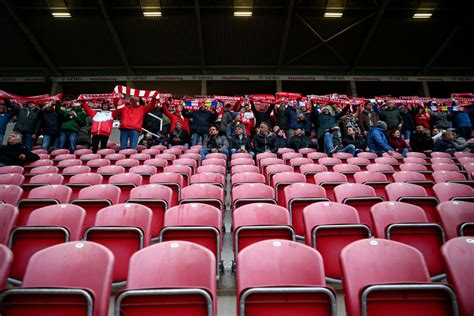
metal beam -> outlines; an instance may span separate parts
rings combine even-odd
[[[201,65],[201,70],[202,74],[206,74],[205,65],[205,58],[204,47],[203,38],[202,23],[200,11],[200,5],[199,0],[195,0],[194,2],[195,6],[195,11],[197,23],[198,39],[200,53]]]
[[[279,68],[283,65],[284,57],[287,45],[289,33],[291,25],[294,8],[295,0],[289,0],[288,8],[287,13],[287,17],[285,22],[284,31],[282,37],[280,50],[278,62],[278,68]]]
[[[61,76],[61,74],[51,60],[38,41],[34,35],[23,21],[18,15],[15,10],[15,9],[9,0],[1,0],[7,9],[11,16],[18,26],[26,36],[28,40],[33,47],[43,60],[46,65],[48,69],[53,75],[57,76]]]
[[[389,1],[390,0],[381,0],[381,2],[377,9],[375,19],[372,24],[355,58],[354,59],[353,63],[351,65],[351,72],[355,69],[360,61],[361,58],[364,54],[371,40],[375,33],[384,13]]]
[[[134,75],[134,73],[131,68],[128,62],[126,55],[119,37],[117,32],[110,18],[108,11],[104,2],[104,0],[99,0],[99,5],[101,9],[101,11],[106,22],[108,28],[112,36],[112,39],[117,50],[120,58],[126,70],[128,76],[129,75]]]
[[[443,41],[433,54],[430,59],[424,66],[421,72],[421,74],[426,74],[431,67],[432,65],[446,48],[449,43],[456,34],[462,27],[461,23],[458,23],[451,31],[448,35]]]

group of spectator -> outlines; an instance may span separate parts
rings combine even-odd
[[[413,107],[389,101],[383,104],[368,101],[362,106],[330,104],[315,104],[309,109],[291,101],[277,105],[245,103],[236,108],[229,104],[219,103],[220,111],[204,106],[191,110],[178,106],[173,106],[171,100],[158,104],[156,98],[147,103],[141,98],[133,97],[121,104],[102,102],[97,110],[86,101],[75,101],[67,105],[56,102],[40,106],[32,102],[20,106],[5,98],[0,106],[0,139],[2,143],[7,123],[12,119],[16,120],[14,130],[25,148],[30,151],[42,134],[42,148],[46,150],[66,148],[73,152],[78,144],[92,148],[93,152],[106,147],[113,128],[114,120],[120,120],[120,148],[136,148],[138,144],[148,147],[160,144],[168,146],[183,145],[188,147],[202,143],[201,155],[218,152],[228,155],[243,152],[253,155],[264,152],[277,153],[279,148],[287,147],[296,150],[307,147],[317,149],[330,155],[337,152],[345,152],[355,155],[359,152],[370,151],[379,154],[397,152],[405,156],[408,151],[472,151],[472,144],[468,142],[472,131],[472,105],[467,109],[453,112],[429,111],[430,105]]]

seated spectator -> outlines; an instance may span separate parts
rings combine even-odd
[[[22,145],[22,135],[18,132],[13,131],[9,134],[6,145],[0,145],[0,167],[4,166],[15,165],[22,165],[26,163],[35,161],[41,159],[38,155],[33,153]]]
[[[179,121],[175,121],[175,127],[173,131],[171,133],[169,139],[169,146],[182,145],[183,145],[187,148],[189,148],[190,141],[190,137],[188,132],[183,128],[183,124]]]
[[[314,148],[314,146],[310,139],[306,136],[304,135],[304,131],[302,127],[298,126],[296,126],[294,130],[294,136],[291,137],[288,141],[288,148],[293,148],[297,153],[299,149],[304,148]]]
[[[201,155],[201,159],[204,160],[206,155],[209,153],[222,153],[229,156],[229,142],[225,136],[219,136],[219,128],[215,125],[211,125],[209,128],[209,133],[207,138],[206,136],[206,140],[203,145],[202,149],[200,149],[199,154]]]
[[[231,155],[237,153],[248,153],[252,155],[253,158],[254,154],[252,151],[251,144],[251,143],[249,138],[245,137],[244,132],[244,128],[242,125],[239,125],[235,126],[235,136],[231,138],[230,145],[230,149]]]
[[[434,128],[431,133],[432,139],[435,144],[438,140],[440,140],[441,139],[442,135],[445,131],[446,130],[439,130],[438,128]]]
[[[387,128],[387,124],[383,121],[378,121],[375,126],[369,130],[367,143],[370,151],[376,153],[379,157],[385,152],[391,154],[395,151],[389,144],[385,135],[385,132]]]
[[[460,136],[456,130],[452,130],[451,132],[453,135],[453,137],[452,144],[456,152],[457,151],[461,151],[472,152],[473,146],[474,144],[470,143],[464,138]]]
[[[346,146],[353,145],[355,148],[355,154],[365,151],[367,147],[367,144],[365,138],[363,137],[358,133],[356,131],[353,127],[348,127],[346,131],[346,136],[344,137],[342,142],[343,146],[348,147]]]
[[[440,132],[441,136],[435,141],[434,146],[434,150],[438,152],[443,152],[452,153],[456,151],[454,148],[452,141],[454,140],[454,136],[452,132],[448,131],[445,131],[441,133]]]
[[[276,141],[276,137],[270,130],[269,124],[265,122],[261,122],[253,141],[254,145],[254,150],[256,154],[267,152],[277,153],[278,149]]]
[[[338,152],[342,152],[349,153],[354,156],[356,152],[356,148],[354,144],[349,144],[345,146],[344,147],[343,142],[341,136],[340,128],[339,127],[335,127],[331,130],[331,133],[327,132],[325,136],[325,144],[326,152],[328,155],[332,155],[334,153]],[[330,140],[328,135],[332,135]]]
[[[144,135],[140,141],[139,144],[143,145],[147,148],[151,148],[152,146],[159,145],[163,143],[163,140],[160,136],[159,138],[155,137],[152,133],[149,132],[145,134]]]
[[[405,140],[402,139],[401,136],[400,130],[396,129],[395,130],[391,130],[389,133],[389,144],[396,152],[400,153],[405,157],[407,156],[406,155],[409,151],[408,145],[406,144]]]
[[[285,133],[285,131],[281,129],[278,129],[276,133],[275,132],[276,138],[277,148],[286,148],[287,146],[287,139]]]
[[[434,146],[432,138],[428,135],[423,125],[420,124],[416,126],[416,128],[415,133],[412,134],[410,140],[410,146],[412,151],[417,152],[423,152],[428,151],[428,152],[433,150]]]

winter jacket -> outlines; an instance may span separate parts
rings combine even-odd
[[[143,129],[145,129],[157,135],[160,130],[160,121],[153,116],[160,117],[158,118],[162,119],[163,115],[162,109],[158,108],[154,108],[153,110],[148,113],[150,115],[145,115],[143,122]],[[165,123],[166,122],[162,121],[162,125],[164,128]]]
[[[251,144],[250,139],[244,136],[244,135],[240,135],[242,136],[241,138],[237,136],[232,137],[232,138],[230,142],[230,148],[233,149],[240,150],[242,146],[244,146],[246,151],[249,152],[251,151]]]
[[[235,113],[235,114],[228,109],[225,109],[223,114],[221,118],[220,127],[220,131],[226,134],[228,125],[232,125],[233,122],[235,117],[239,113]]]
[[[173,131],[175,130],[175,125],[178,121],[182,123],[184,129],[189,133],[190,133],[190,131],[189,120],[180,115],[174,114],[169,111],[168,106],[165,102],[163,105],[163,112],[171,121],[170,130]]]
[[[268,151],[274,153],[278,152],[278,148],[276,142],[276,137],[273,133],[269,132],[266,136],[260,133],[256,134],[253,140],[254,150],[256,154],[261,153]]]
[[[420,114],[417,113],[415,116],[415,121],[416,125],[423,125],[425,128],[430,129],[431,129],[430,122],[429,124],[430,119],[430,115],[427,113],[424,112]]]
[[[222,149],[228,150],[229,148],[229,144],[228,139],[224,136],[217,136],[213,138],[210,138],[203,144],[203,148],[210,150],[213,149],[224,150]],[[214,143],[215,140],[215,145]]]
[[[359,125],[361,132],[369,131],[370,129],[376,125],[377,121],[381,120],[380,119],[379,113],[374,111],[370,112],[363,110],[359,115]]]
[[[25,148],[22,144],[18,144],[12,145],[9,144],[5,145],[0,145],[0,163],[7,165],[21,165],[28,162],[32,162],[41,159],[38,155],[33,153]],[[20,160],[19,157],[21,154],[25,154],[25,160]]]
[[[316,120],[315,124],[315,128],[317,125],[317,134],[318,138],[319,138],[323,137],[325,132],[329,129],[336,127],[336,124],[338,120],[348,112],[349,108],[348,104],[343,110],[338,113],[334,115],[330,114],[331,113],[326,114],[315,111]]]
[[[36,109],[32,111],[27,108],[26,106],[19,109],[19,107],[15,106],[18,110],[18,118],[14,128],[14,131],[20,132],[22,134],[34,134],[38,135],[40,130],[40,110]]]
[[[120,112],[116,111],[95,111],[84,101],[83,106],[84,110],[88,116],[92,118],[91,135],[95,135],[110,136],[112,131],[114,119],[116,119]]]
[[[448,114],[445,112],[440,112],[442,111],[438,112],[434,112],[431,114],[431,118],[433,127],[434,127],[441,130],[445,130],[449,128],[448,118]]]
[[[287,117],[288,123],[288,128],[290,129],[294,129],[298,126],[297,111],[294,107],[290,106],[287,106],[284,112],[285,116]]]
[[[314,145],[309,138],[303,135],[298,137],[296,136],[291,137],[288,141],[288,148],[292,148],[293,149],[297,152],[299,149],[304,148],[312,148],[315,146]]]
[[[141,132],[142,128],[143,121],[146,114],[153,110],[156,103],[156,99],[152,99],[146,106],[136,106],[138,107],[127,106],[121,107],[116,110],[120,112],[117,115],[121,113],[122,117],[120,123],[120,129],[128,129],[135,130]]]
[[[277,116],[278,114],[277,120],[277,124],[281,129],[286,130],[289,128],[289,123],[288,118],[285,114],[285,110],[287,110],[282,108],[284,107],[279,107],[277,111]]]
[[[61,110],[62,119],[62,123],[60,127],[61,132],[62,131],[70,131],[74,132],[79,133],[81,127],[85,126],[87,117],[84,111],[80,110],[74,110],[72,111],[76,113],[76,117],[72,118],[70,116],[71,111]]]
[[[192,122],[190,126],[191,133],[199,133],[203,134],[208,133],[209,127],[216,119],[218,115],[214,112],[209,111],[205,109],[200,110],[195,110],[191,111],[183,110],[183,115],[184,117],[192,119]]]
[[[77,140],[78,144],[91,144],[91,130],[93,122],[92,118],[87,116],[86,115],[85,121],[85,125],[81,127],[78,134],[78,138]]]
[[[354,138],[350,136],[346,135],[342,140],[343,146],[354,145],[356,149],[360,149],[365,151],[367,146],[366,141],[363,137],[357,135],[356,134]]]
[[[377,127],[373,127],[375,128],[370,129],[368,135],[368,146],[370,151],[373,152],[377,153],[382,152],[394,151],[394,150],[389,144],[386,137],[383,129]]]
[[[412,131],[416,129],[415,123],[413,118],[413,114],[409,112],[400,112],[400,116],[401,116],[403,121],[401,131]]]
[[[434,146],[432,138],[424,133],[421,134],[416,132],[411,135],[410,140],[410,146],[412,151],[417,152],[421,152],[429,150],[433,150]]]
[[[174,146],[175,145],[180,145],[189,144],[190,142],[190,137],[188,132],[187,132],[184,128],[179,131],[175,129],[170,135],[169,139],[169,143]]]
[[[271,125],[270,115],[275,108],[275,106],[276,105],[272,104],[268,107],[266,111],[262,112],[257,110],[253,102],[251,102],[251,109],[254,114],[256,122],[256,126],[258,126],[261,124],[259,123],[265,122]]]
[[[40,115],[42,135],[58,135],[60,130],[61,120],[61,105],[58,101],[53,109],[46,111],[41,109]]]
[[[456,151],[470,151],[470,148],[471,144],[461,137],[458,137],[451,142]]]
[[[380,116],[381,120],[387,123],[387,130],[395,129],[398,128],[398,125],[403,123],[402,116],[401,118],[400,112],[398,109],[394,108],[395,109],[386,109],[385,111],[381,112],[380,111]]]
[[[456,126],[457,127],[471,127],[471,121],[467,112],[461,111],[457,112],[456,111],[455,117],[454,115]]]
[[[5,134],[6,128],[8,123],[11,119],[14,116],[18,114],[17,110],[19,110],[15,107],[14,107],[9,99],[3,99],[4,103],[7,108],[7,112],[3,113],[0,114],[0,134]]]
[[[408,146],[404,140],[400,138],[393,138],[389,140],[389,145],[397,151],[397,152],[402,153],[405,148],[408,148]]]

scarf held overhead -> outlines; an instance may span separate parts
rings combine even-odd
[[[160,95],[159,91],[141,90],[132,88],[128,88],[124,86],[117,85],[114,89],[114,93],[119,93],[131,96],[133,96],[145,98],[152,98],[159,99]]]
[[[30,96],[26,97],[24,96],[20,96],[1,90],[0,91],[0,98],[14,99],[15,100],[19,102],[27,102],[42,103],[54,101],[61,101],[63,93],[52,96],[48,94],[35,96]]]

